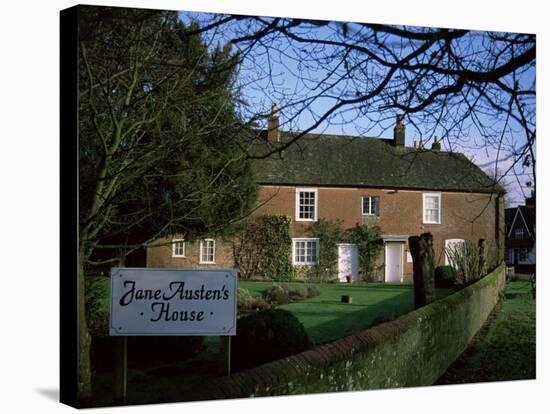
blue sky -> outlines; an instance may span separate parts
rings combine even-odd
[[[254,60],[245,60],[239,71],[239,81],[242,86],[242,91],[249,105],[248,110],[244,110],[245,117],[258,112],[267,113],[272,103],[276,103],[282,108],[281,115],[282,128],[286,130],[301,131],[307,129],[315,122],[317,117],[333,106],[338,96],[351,93],[356,86],[351,79],[341,83],[331,92],[332,96],[316,97],[298,111],[289,108],[285,113],[285,106],[298,97],[306,99],[310,96],[308,87],[332,69],[331,63],[313,73],[309,73],[309,77],[313,78],[310,84],[302,75],[308,71],[300,57],[309,53],[302,45],[281,42],[272,50],[257,54]],[[510,153],[526,141],[517,127],[504,129],[503,124],[493,123],[494,134],[503,136],[504,147],[498,151],[496,146],[485,145],[479,131],[475,127],[475,122],[471,121],[469,126],[462,128],[461,135],[454,138],[451,130],[443,143],[443,148],[449,150],[449,144],[454,145],[452,150],[462,152],[485,170],[494,170],[498,152],[498,170],[507,171],[513,162]],[[311,132],[391,138],[394,124],[395,114],[387,114],[375,120],[360,114],[355,107],[346,108],[331,119],[320,124]],[[530,194],[530,189],[525,183],[534,181],[528,170],[518,168],[510,171],[504,179],[510,192],[507,197],[511,205],[522,204],[525,196]],[[446,133],[441,127],[434,129],[432,125],[414,125],[407,125],[406,146],[412,146],[414,140],[422,140],[429,148],[434,134],[440,137]],[[226,41],[234,35],[231,26],[225,28],[225,32],[209,32],[203,37],[213,40],[213,44]],[[180,17],[186,24],[192,19],[205,20],[211,15],[206,14],[181,12]],[[319,31],[323,36],[339,27],[334,24]],[[534,71],[519,80],[523,82],[534,82]],[[491,123],[485,114],[476,114],[482,122]],[[476,47],[477,38],[473,33],[472,47]]]

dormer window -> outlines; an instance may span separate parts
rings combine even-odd
[[[317,221],[317,216],[318,194],[317,189],[313,188],[296,188],[296,221]]]

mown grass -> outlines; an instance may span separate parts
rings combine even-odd
[[[437,382],[439,384],[446,384],[509,380],[534,379],[536,375],[536,303],[532,296],[530,281],[525,281],[508,282],[505,290],[503,299],[486,324],[476,336],[463,354]]]
[[[376,323],[394,319],[400,315],[411,311],[414,307],[414,290],[412,285],[396,285],[377,283],[360,283],[351,284],[331,283],[314,283],[320,290],[320,295],[312,298],[282,306],[281,307],[293,313],[302,323],[310,339],[316,344],[331,341],[349,335],[367,328]],[[98,278],[92,283],[95,307],[93,314],[104,315],[109,313],[110,278]],[[260,296],[266,288],[272,286],[274,282],[250,281],[239,281],[239,287],[246,289],[254,296]],[[442,298],[452,293],[451,289],[436,289],[437,298]],[[207,347],[212,351],[216,351],[218,340],[207,340]],[[350,295],[353,303],[341,303],[341,295]],[[301,281],[289,283],[291,289],[306,286]]]
[[[320,296],[281,306],[295,315],[302,323],[310,339],[317,344],[331,341],[354,333],[363,330],[376,323],[393,319],[414,309],[414,291],[412,285],[395,285],[376,283],[357,283],[351,284],[324,283],[316,285],[320,287]],[[247,289],[254,295],[258,295],[267,287],[271,286],[273,282],[252,282],[244,281],[239,283],[239,287]],[[437,289],[436,293],[439,299],[453,292],[449,289]],[[350,295],[353,303],[341,303],[341,295]],[[291,288],[304,285],[299,283],[290,283]]]

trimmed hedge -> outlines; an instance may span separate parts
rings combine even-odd
[[[274,285],[265,289],[262,293],[263,298],[269,303],[276,306],[287,304],[290,302],[289,293],[288,289],[284,290],[286,289],[282,286],[277,284]]]
[[[232,365],[234,370],[240,370],[258,365],[304,351],[310,347],[311,343],[301,322],[291,313],[282,309],[270,309],[260,311],[239,319],[237,333],[231,349]]]

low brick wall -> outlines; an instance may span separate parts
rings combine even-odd
[[[499,293],[504,289],[505,277],[504,267],[500,266],[489,275],[472,285],[446,298],[402,316],[395,320],[296,355],[205,384],[195,394],[198,399],[233,398],[374,389],[431,385],[437,380],[465,349],[471,339],[483,324],[499,299]]]

